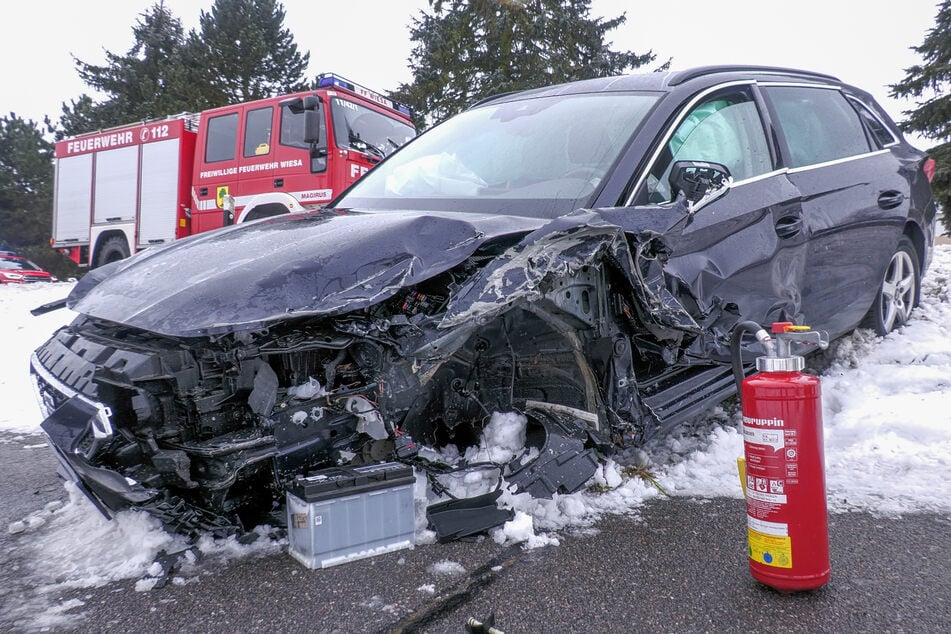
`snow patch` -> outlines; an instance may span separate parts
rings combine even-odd
[[[459,563],[451,560],[441,560],[434,563],[427,569],[430,573],[441,576],[460,576],[465,574],[466,572],[465,568]]]

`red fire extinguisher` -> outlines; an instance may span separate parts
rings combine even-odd
[[[824,470],[820,380],[803,372],[804,357],[791,354],[789,345],[796,343],[827,347],[828,343],[824,333],[786,322],[773,323],[771,337],[755,323],[743,322],[733,334],[736,343],[750,324],[756,327],[756,335],[767,350],[767,355],[756,359],[757,373],[741,381],[749,567],[754,579],[781,592],[813,590],[825,585],[830,577],[827,513]],[[734,372],[738,365],[739,345],[734,345]]]

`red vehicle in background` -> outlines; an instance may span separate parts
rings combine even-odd
[[[51,245],[81,266],[98,266],[127,257],[138,250],[234,223],[323,206],[416,133],[408,109],[375,92],[331,74],[321,75],[315,90],[128,125],[59,141],[55,151],[55,188]]]
[[[6,251],[0,251],[0,284],[24,284],[38,282],[46,282],[59,281],[55,277],[31,261],[12,252]]]

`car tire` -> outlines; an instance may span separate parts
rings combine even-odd
[[[130,253],[126,239],[121,236],[112,236],[104,241],[99,248],[96,256],[95,267],[98,267],[129,257]]]
[[[873,303],[861,326],[872,329],[880,336],[884,336],[908,322],[912,311],[919,301],[920,285],[920,275],[919,260],[914,246],[907,237],[902,237],[896,250],[891,258],[881,281]]]

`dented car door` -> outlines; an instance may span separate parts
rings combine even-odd
[[[691,354],[724,361],[729,360],[725,335],[737,320],[748,319],[763,323],[784,320],[796,321],[802,310],[802,287],[805,270],[805,248],[809,233],[802,217],[801,194],[783,171],[774,169],[774,150],[764,127],[764,119],[750,86],[740,85],[699,97],[663,135],[650,165],[641,177],[630,207],[604,211],[606,218],[633,233],[642,229],[645,215],[667,214],[671,221],[663,236],[670,252],[664,268],[669,288],[695,320],[705,328],[690,350]],[[733,181],[707,203],[690,201],[676,189],[675,163],[704,161],[726,167]]]

